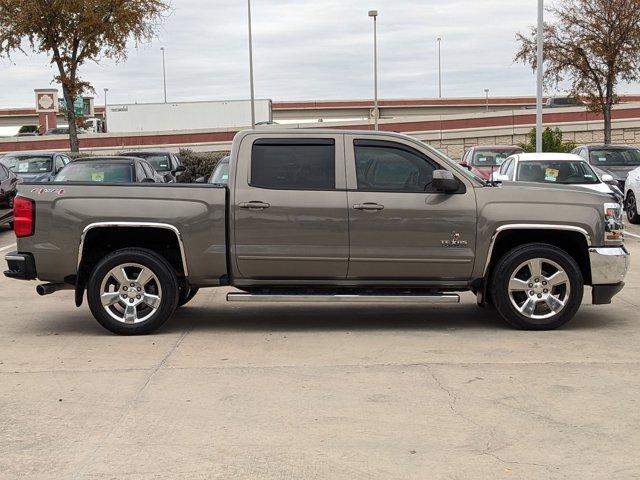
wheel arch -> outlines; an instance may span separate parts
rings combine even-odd
[[[170,224],[138,222],[101,222],[87,225],[83,230],[78,250],[76,285],[76,305],[81,306],[88,277],[92,270],[99,260],[110,253],[125,248],[143,248],[154,252],[164,257],[175,270],[178,277],[188,279],[189,273],[183,238],[178,228]]]
[[[542,243],[551,245],[561,249],[573,258],[580,268],[586,286],[591,284],[591,267],[588,248],[592,245],[591,237],[585,229],[575,226],[545,225],[506,225],[498,228],[492,236],[482,276],[483,280],[483,292],[481,303],[485,303],[488,299],[487,289],[493,274],[493,270],[498,261],[509,251],[519,246],[531,243]]]

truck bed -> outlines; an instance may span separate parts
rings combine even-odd
[[[195,184],[119,184],[103,185],[75,183],[25,184],[19,186],[18,195],[35,201],[35,235],[18,240],[18,250],[33,253],[39,280],[53,282],[64,282],[77,272],[78,261],[86,233],[104,225],[123,226],[159,226],[174,231],[179,236],[190,282],[200,286],[216,286],[227,274],[226,220],[227,216],[227,190],[223,187]]]

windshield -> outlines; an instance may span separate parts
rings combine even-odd
[[[153,166],[156,171],[161,172],[166,172],[171,171],[171,165],[170,156],[167,154],[158,154],[141,152],[137,152],[137,153],[129,155],[133,157],[141,158],[147,161]]]
[[[596,184],[601,182],[590,165],[584,161],[550,161],[530,161],[520,162],[518,167],[517,180],[529,182],[567,184]]]
[[[482,167],[501,166],[508,157],[517,153],[521,153],[522,149],[499,150],[484,149],[480,150],[476,150],[473,155],[472,164],[474,166]]]
[[[37,174],[51,172],[53,163],[51,156],[34,155],[32,156],[17,156],[7,155],[2,157],[1,162],[9,169],[18,174]]]
[[[64,182],[90,182],[113,183],[131,183],[133,178],[133,169],[131,165],[124,163],[119,164],[98,162],[80,162],[76,163],[72,163],[63,168],[60,173],[56,176],[55,181]]]
[[[620,148],[604,148],[602,149],[594,149],[590,150],[590,162],[592,165],[603,166],[640,166],[640,150],[633,148],[624,149]]]
[[[218,165],[214,171],[211,177],[210,183],[215,184],[219,184],[224,185],[228,184],[229,174],[229,159],[223,159]]]

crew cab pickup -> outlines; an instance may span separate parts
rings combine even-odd
[[[481,306],[491,304],[508,323],[525,330],[558,328],[574,316],[582,302],[584,285],[591,285],[593,304],[607,304],[623,288],[629,255],[623,244],[622,208],[612,196],[578,187],[505,182],[499,186],[481,179],[420,141],[391,132],[313,130],[244,130],[233,141],[228,186],[168,184],[102,185],[75,183],[21,184],[14,206],[17,251],[7,255],[7,277],[47,282],[36,287],[41,296],[63,289],[74,289],[77,307],[86,297],[92,313],[104,327],[117,334],[143,334],[158,328],[203,287],[233,287],[228,302],[359,302],[444,304],[460,302],[459,292],[474,291]]]

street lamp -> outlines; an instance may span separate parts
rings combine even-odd
[[[373,18],[374,24],[374,112],[375,130],[379,130],[379,112],[378,89],[378,65],[377,42],[377,22],[378,10],[371,10],[368,12],[368,16]]]
[[[164,96],[164,103],[167,103],[167,92],[166,77],[166,73],[165,52],[165,48],[161,46],[162,56],[163,76]]]
[[[488,88],[484,89],[484,90],[486,98],[486,112],[490,111],[489,110],[489,94],[490,90]]]
[[[107,118],[108,102],[107,97],[109,90],[109,88],[104,88],[104,113],[103,117],[104,121],[104,125],[103,129],[106,134],[107,131]]]
[[[544,51],[543,47],[544,31],[544,0],[538,0],[538,15],[537,38],[537,86],[536,117],[536,153],[542,153],[543,104],[543,97]]]
[[[251,109],[251,126],[253,130],[256,124],[255,103],[254,75],[253,57],[252,34],[252,25],[251,4],[251,0],[247,0],[248,12],[248,26],[249,48],[249,57],[250,79],[250,87]]]
[[[437,40],[438,46],[438,89],[439,95],[438,93],[439,98],[442,98],[442,78],[441,57],[441,46],[442,38],[438,36]]]

